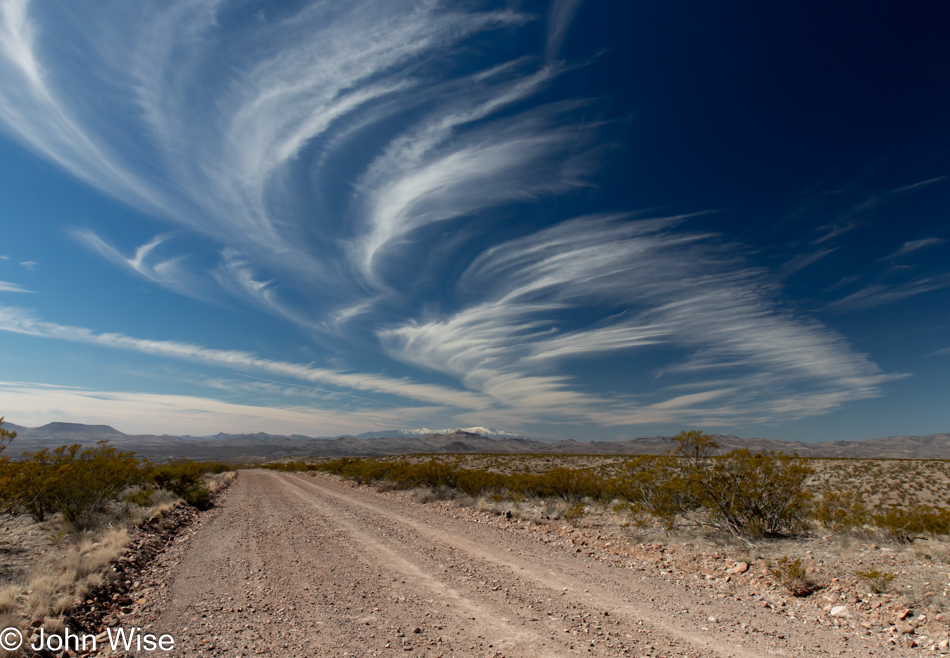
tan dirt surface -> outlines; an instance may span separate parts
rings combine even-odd
[[[812,620],[794,617],[755,598],[725,597],[704,575],[637,560],[610,561],[566,541],[541,541],[519,522],[477,523],[450,508],[416,503],[406,496],[379,493],[327,477],[252,470],[242,472],[214,512],[193,533],[172,545],[135,586],[136,609],[119,621],[122,627],[140,626],[153,633],[170,633],[177,639],[174,655],[253,656],[572,656],[726,656],[921,655],[919,650],[883,645],[879,639],[849,629],[819,626]]]

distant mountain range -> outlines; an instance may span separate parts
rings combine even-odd
[[[356,435],[357,438],[367,439],[378,438],[401,438],[434,434],[448,435],[460,431],[491,438],[532,438],[543,441],[541,437],[524,437],[516,433],[491,428],[479,427],[468,427],[466,428],[432,429],[426,428],[390,430],[367,432]]]
[[[261,432],[252,434],[218,434],[213,436],[129,435],[108,426],[56,422],[30,429],[5,422],[4,427],[17,432],[18,436],[7,452],[13,458],[24,452],[73,443],[92,445],[101,440],[108,440],[120,450],[133,451],[139,456],[155,460],[182,458],[234,461],[253,461],[295,457],[375,456],[418,453],[472,453],[617,454],[622,455],[663,454],[675,446],[671,438],[659,436],[611,442],[580,442],[569,440],[554,442],[514,436],[507,432],[482,428],[468,428],[464,430],[395,430],[365,433],[358,436],[318,437],[273,435]],[[737,448],[747,448],[753,451],[773,451],[811,457],[931,459],[950,459],[950,434],[935,434],[927,436],[899,436],[861,441],[840,441],[820,443],[790,442],[758,438],[743,439],[733,435],[710,435],[720,446],[721,453]]]

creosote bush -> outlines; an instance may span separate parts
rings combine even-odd
[[[863,571],[859,570],[855,571],[855,575],[861,580],[866,583],[871,591],[878,594],[883,593],[887,591],[891,582],[896,579],[896,574],[889,572],[874,569]]]
[[[13,509],[21,509],[38,521],[43,521],[51,514],[61,512],[66,521],[83,526],[91,523],[94,515],[99,512],[124,489],[142,480],[144,474],[141,463],[130,453],[120,452],[103,440],[93,448],[82,449],[81,445],[62,446],[53,450],[45,449],[32,453],[24,453],[22,461],[5,463],[6,478],[5,497]]]
[[[803,484],[812,472],[799,458],[773,454],[754,454],[746,450],[735,450],[723,456],[713,455],[718,446],[702,432],[682,432],[676,438],[678,449],[666,456],[641,456],[628,460],[615,476],[607,477],[590,468],[570,468],[555,466],[541,472],[520,471],[503,473],[482,469],[462,469],[460,459],[450,462],[435,459],[414,463],[404,459],[342,458],[314,464],[292,463],[275,464],[269,467],[281,470],[321,470],[365,485],[386,481],[389,487],[403,489],[422,487],[435,491],[456,489],[474,498],[559,499],[572,509],[583,510],[585,502],[595,502],[605,505],[617,500],[635,516],[649,515],[659,520],[669,529],[684,523],[713,526],[746,536],[779,536],[801,532],[807,524],[809,495]]]
[[[786,557],[781,557],[773,566],[769,568],[769,572],[777,583],[781,585],[795,597],[805,597],[822,588],[820,584],[809,577],[801,559],[790,560]]]
[[[158,487],[171,492],[182,498],[189,505],[201,510],[209,509],[212,505],[211,492],[204,484],[205,475],[221,473],[232,469],[229,465],[218,462],[207,462],[179,461],[155,467],[150,471],[150,480]]]

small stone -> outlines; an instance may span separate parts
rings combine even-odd
[[[736,564],[732,572],[738,574],[745,573],[749,568],[749,564],[746,562],[740,562]]]
[[[707,619],[707,622],[712,623],[717,623],[718,621],[717,617],[713,616],[709,616]]]
[[[829,613],[831,617],[836,617],[851,618],[851,613],[847,606],[839,605],[831,608]]]

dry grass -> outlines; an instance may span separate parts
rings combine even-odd
[[[128,531],[124,528],[120,530],[107,529],[96,533],[89,533],[79,537],[76,542],[63,553],[51,555],[38,566],[29,582],[26,600],[23,611],[30,619],[39,620],[64,613],[71,608],[75,597],[84,595],[103,582],[102,572],[111,562],[122,554],[129,541]]]
[[[0,629],[4,629],[12,627],[23,629],[23,625],[20,623],[21,621],[17,615],[10,613],[0,613]],[[0,648],[0,658],[13,658],[21,655],[19,651],[11,652]]]

